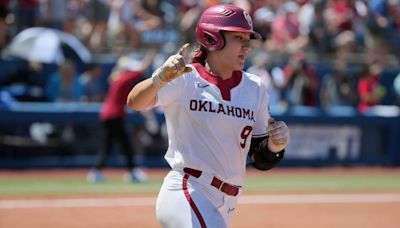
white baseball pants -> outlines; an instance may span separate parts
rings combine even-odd
[[[241,188],[239,194],[235,196],[228,195],[222,192],[210,184],[212,179],[211,175],[203,171],[201,176],[198,178],[189,175],[180,170],[171,170],[165,178],[158,196],[156,207],[156,215],[159,222],[164,228],[203,228],[208,227],[212,228],[216,227],[221,228],[225,228],[229,227],[234,210],[236,206],[238,197],[240,196]]]

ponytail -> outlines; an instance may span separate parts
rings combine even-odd
[[[203,46],[199,46],[201,47],[197,50],[196,50],[195,54],[192,58],[192,63],[199,63],[204,66],[205,66],[207,57],[207,51]]]

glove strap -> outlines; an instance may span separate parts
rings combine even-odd
[[[152,78],[152,82],[154,86],[158,89],[162,88],[163,87],[167,84],[167,82],[163,80],[160,76],[160,68],[159,68],[153,73]]]

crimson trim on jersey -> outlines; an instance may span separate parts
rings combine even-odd
[[[191,197],[187,187],[187,183],[189,176],[189,174],[185,174],[183,178],[183,182],[182,185],[185,196],[191,207],[195,213],[199,221],[202,228],[206,228],[206,224],[201,214],[196,205]]]
[[[202,78],[206,80],[210,83],[216,86],[220,89],[223,100],[230,101],[231,99],[231,95],[230,91],[240,83],[242,78],[242,71],[234,71],[231,78],[225,80],[220,77],[217,75],[213,74],[205,69],[204,66],[198,63],[193,63],[195,64],[192,64],[199,73]]]

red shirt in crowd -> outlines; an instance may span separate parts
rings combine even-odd
[[[371,75],[369,75],[361,78],[358,83],[358,94],[359,92],[360,99],[358,107],[359,111],[362,112],[366,111],[369,107],[377,105],[379,101],[376,99],[368,99],[370,100],[363,99],[363,97],[367,97],[372,95],[375,91],[376,88],[380,85],[379,81],[379,77]]]
[[[100,119],[103,121],[111,119],[118,119],[125,118],[126,114],[126,107],[127,97],[130,91],[136,83],[138,83],[144,73],[140,71],[122,71],[118,77],[111,83],[103,105],[102,109],[100,113]]]

